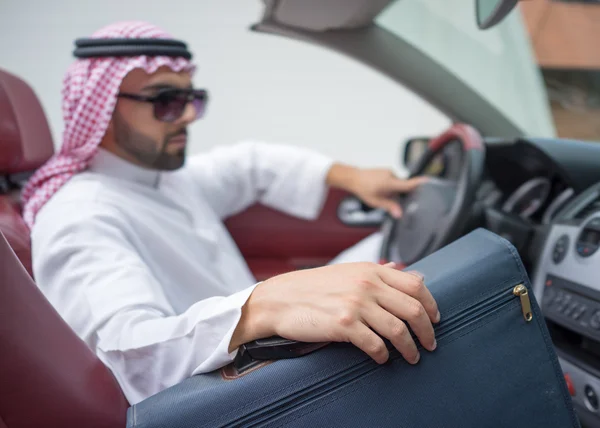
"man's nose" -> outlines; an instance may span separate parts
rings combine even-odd
[[[183,113],[179,121],[181,123],[188,124],[194,121],[196,118],[197,113],[193,103],[189,102],[190,103],[187,103]]]

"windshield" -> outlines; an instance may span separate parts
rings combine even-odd
[[[450,70],[482,95],[522,129],[526,135],[546,136],[593,141],[600,141],[600,54],[596,42],[600,36],[600,0],[555,0],[523,1],[503,22],[489,30],[481,31],[476,26],[472,1],[403,0],[392,3],[377,19],[379,25],[414,44]]]
[[[473,1],[405,0],[393,2],[377,19],[377,24],[416,46],[445,67],[483,96],[521,129],[525,135],[551,137],[557,134],[544,78],[536,62],[536,55],[529,42],[529,37],[524,20],[518,10],[513,11],[502,23],[488,30],[479,30],[476,25]]]

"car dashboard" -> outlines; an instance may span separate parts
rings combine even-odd
[[[600,144],[575,142],[566,140],[527,140],[507,141],[493,140],[486,142],[486,173],[477,197],[484,210],[499,213],[524,227],[509,229],[516,234],[519,230],[531,232],[527,245],[519,249],[529,271],[535,296],[542,309],[578,414],[584,426],[600,426],[600,310],[600,209]],[[488,224],[489,229],[502,234],[503,230],[493,230],[496,223]],[[512,239],[520,243],[519,235]]]
[[[561,166],[538,146],[526,141],[520,140],[516,142],[496,142],[487,144],[485,177],[477,197],[487,206],[495,206],[505,213],[517,216],[530,222],[534,225],[550,224],[562,208],[575,196],[576,192],[582,190],[565,172]]]

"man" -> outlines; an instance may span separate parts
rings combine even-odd
[[[192,88],[191,77],[194,69],[186,49],[172,41],[169,34],[144,22],[124,22],[101,29],[81,51],[100,48],[108,43],[120,56],[99,55],[77,60],[68,71],[63,87],[65,128],[61,151],[32,177],[24,192],[24,217],[32,229],[33,270],[39,287],[76,332],[114,373],[129,401],[133,404],[192,375],[214,370],[230,362],[240,344],[275,335],[302,341],[346,341],[355,344],[378,362],[386,362],[388,354],[381,337],[388,338],[410,363],[417,363],[420,354],[406,327],[408,323],[426,350],[436,349],[432,324],[439,321],[438,307],[419,276],[398,271],[391,265],[384,266],[368,263],[343,264],[285,274],[257,284],[221,220],[257,201],[302,218],[313,219],[318,215],[328,186],[349,190],[374,206],[385,207],[397,216],[399,208],[389,199],[392,194],[413,189],[419,182],[398,180],[389,171],[357,169],[335,163],[322,156],[299,148],[251,143],[216,150],[184,161],[188,125],[203,113],[208,94]],[[131,47],[116,39],[135,39],[139,45]]]

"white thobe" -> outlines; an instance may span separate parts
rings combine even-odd
[[[52,197],[39,213],[32,231],[33,269],[37,284],[65,320],[113,372],[130,403],[134,404],[192,375],[211,371],[230,363],[236,354],[227,352],[231,337],[241,315],[241,309],[254,288],[255,281],[237,247],[222,222],[223,218],[238,213],[257,201],[300,218],[315,219],[320,212],[326,193],[326,175],[332,163],[328,158],[302,148],[258,143],[245,143],[231,147],[219,148],[204,154],[189,157],[185,167],[175,172],[159,172],[136,166],[100,149],[88,170],[76,175]]]

